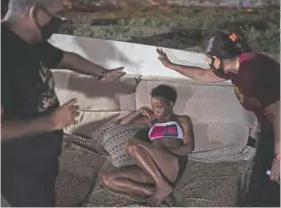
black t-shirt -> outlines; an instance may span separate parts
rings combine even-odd
[[[63,55],[63,51],[51,45],[47,41],[32,45],[26,42],[9,29],[6,24],[2,22],[1,24],[2,34],[1,41],[2,47],[1,62],[1,106],[4,110],[4,115],[1,120],[18,120],[33,119],[50,113],[60,105],[54,90],[54,82],[50,68],[56,67],[61,60]],[[54,131],[2,142],[1,149],[1,159],[2,165],[13,167],[14,165],[21,166],[35,165],[38,166],[51,163],[59,157],[61,150],[63,131]]]

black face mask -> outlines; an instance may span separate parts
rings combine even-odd
[[[58,18],[52,18],[45,26],[39,27],[40,29],[43,40],[45,40],[49,39],[52,35],[54,33],[58,32],[59,29],[62,24],[62,20]]]
[[[63,22],[63,19],[62,19],[51,14],[43,7],[40,7],[43,11],[51,17],[51,20],[45,25],[44,26],[40,26],[37,21],[35,22],[36,24],[39,28],[41,32],[42,39],[45,40],[49,39],[52,35],[54,33],[58,32],[59,29]]]
[[[224,72],[223,62],[220,58],[220,63],[219,68],[215,68],[214,64],[215,60],[215,58],[214,57],[210,57],[212,61],[211,62],[209,65],[211,69],[213,69],[217,71],[222,74],[226,74]]]

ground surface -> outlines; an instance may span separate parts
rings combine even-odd
[[[247,9],[225,8],[193,8],[165,7],[149,8],[140,6],[138,7],[128,7],[111,11],[99,11],[85,12],[91,8],[88,4],[83,5],[81,4],[73,10],[67,10],[64,15],[71,20],[61,29],[60,33],[87,37],[91,37],[131,42],[187,50],[202,51],[201,47],[204,39],[211,30],[215,28],[223,28],[231,26],[238,27],[243,30],[251,46],[257,50],[268,53],[279,53],[280,49],[280,38],[279,28],[280,10],[272,8],[251,10]]]

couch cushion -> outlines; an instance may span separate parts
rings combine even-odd
[[[122,78],[121,81],[107,82],[98,81],[93,77],[70,72],[66,70],[54,70],[53,73],[56,85],[56,91],[59,99],[61,103],[67,102],[70,98],[76,98],[81,110],[94,111],[106,111],[135,110],[135,91],[137,84],[137,77],[131,77],[127,76]]]
[[[105,149],[108,154],[110,158],[110,160],[115,167],[118,167],[130,165],[134,164],[134,162],[132,158],[125,150],[125,143],[130,139],[134,138],[136,134],[146,127],[142,125],[127,125],[119,124],[115,122],[108,122],[108,123],[104,125],[100,128],[93,132],[92,136],[92,140],[94,140],[98,143]]]
[[[240,144],[240,146],[246,146],[248,137],[250,133],[250,129],[247,126],[239,124],[231,123],[216,123],[214,124],[197,124],[193,125],[194,134],[195,140],[195,152],[198,151],[203,151],[220,148],[231,144]]]

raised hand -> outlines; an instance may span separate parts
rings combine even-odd
[[[162,49],[158,48],[156,49],[158,50],[156,50],[159,56],[158,58],[164,66],[169,67],[173,64],[169,59],[167,56],[167,55]]]
[[[123,67],[117,67],[119,68],[109,70],[104,73],[102,78],[99,80],[104,81],[114,81],[119,79],[125,75],[126,73],[122,71],[125,68]]]

